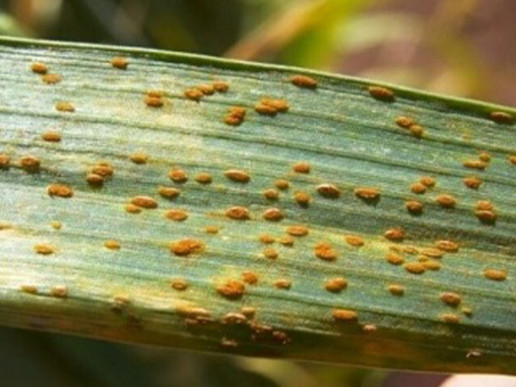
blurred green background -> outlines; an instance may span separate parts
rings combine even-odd
[[[513,42],[516,32],[516,1],[512,0],[43,0],[0,0],[0,34],[27,37],[140,46],[192,52],[250,60],[288,64],[383,80],[433,91],[515,105],[516,46]],[[4,328],[0,332],[0,382],[2,386],[207,386],[211,387],[254,386],[302,387],[335,386],[385,387],[402,386],[435,387],[445,379],[446,375],[427,375],[275,360],[251,359],[198,354],[159,348],[139,347],[43,333]]]

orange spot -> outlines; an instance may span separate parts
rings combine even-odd
[[[170,209],[165,212],[165,216],[169,219],[175,221],[183,221],[187,219],[189,214],[185,211],[180,209]]]
[[[264,243],[265,244],[271,244],[275,242],[275,238],[268,234],[261,234],[259,238],[260,242]]]
[[[421,138],[424,134],[425,133],[425,129],[421,126],[416,124],[417,125],[414,125],[410,126],[409,130],[410,134],[417,138]]]
[[[399,116],[395,119],[395,123],[399,126],[407,129],[416,124],[416,121],[413,119],[406,116]]]
[[[332,314],[332,315],[335,320],[340,321],[355,322],[358,318],[357,314],[354,310],[344,309],[333,309]]]
[[[516,155],[510,155],[512,156],[508,156],[508,160],[512,165],[516,165]]]
[[[386,261],[391,264],[396,265],[400,265],[404,263],[404,258],[400,255],[394,252],[388,252],[386,256]]]
[[[250,181],[250,175],[246,172],[242,170],[235,169],[232,169],[225,171],[224,174],[227,178],[233,181],[241,183],[246,183]]]
[[[225,81],[216,81],[212,83],[214,90],[220,93],[224,93],[228,91],[229,89],[229,83]]]
[[[349,235],[345,236],[345,239],[348,244],[355,247],[360,247],[364,245],[364,241],[362,237],[355,235]]]
[[[472,176],[470,177],[465,177],[463,180],[464,185],[469,188],[473,189],[477,189],[481,186],[482,182],[482,180],[476,177]]]
[[[200,84],[196,87],[205,95],[212,95],[215,93],[215,89],[213,85],[211,84]]]
[[[474,160],[467,160],[463,162],[463,166],[467,168],[480,170],[484,170],[488,165],[485,161],[472,159]]]
[[[234,106],[230,108],[229,108],[228,112],[224,119],[224,122],[228,125],[237,126],[241,124],[244,120],[246,115],[246,109],[243,107],[238,106]]]
[[[393,228],[384,232],[384,237],[389,240],[394,241],[403,241],[405,234],[404,230],[401,228]]]
[[[204,93],[198,88],[189,88],[184,91],[184,95],[187,99],[199,102],[204,95]]]
[[[372,188],[366,188],[362,187],[360,188],[356,188],[354,191],[356,196],[361,199],[365,201],[373,201],[378,200],[380,196],[380,192],[378,189]]]
[[[451,292],[445,292],[440,295],[440,297],[441,301],[448,305],[452,306],[456,306],[460,304],[461,302],[461,297],[457,293]]]
[[[64,185],[56,184],[52,184],[47,187],[47,192],[50,197],[56,196],[64,198],[70,198],[72,197],[74,193],[71,187]]]
[[[275,185],[278,189],[283,190],[285,190],[289,188],[290,186],[290,184],[287,180],[283,179],[278,179],[275,181]]]
[[[423,265],[425,269],[436,271],[440,270],[442,266],[440,262],[433,260],[427,259],[423,261],[420,261],[422,265]]]
[[[483,200],[476,202],[475,208],[478,210],[481,210],[490,211],[494,210],[494,206],[491,202]]]
[[[421,214],[423,211],[424,207],[422,203],[418,201],[414,200],[411,200],[406,202],[406,207],[408,211],[409,212],[413,214]]]
[[[336,251],[332,249],[331,245],[327,243],[320,243],[315,246],[315,250],[314,252],[316,257],[326,261],[333,261],[337,259],[338,255]]]
[[[25,293],[32,294],[38,294],[38,289],[36,286],[32,285],[21,285],[19,289],[20,289],[20,291]]]
[[[338,198],[341,194],[341,192],[339,188],[332,184],[321,184],[316,188],[320,195],[327,198]]]
[[[168,175],[169,179],[170,179],[176,183],[184,183],[188,180],[187,173],[183,170],[178,168],[174,168],[169,171]]]
[[[162,98],[164,96],[164,92],[161,90],[148,90],[146,94],[147,96],[155,98]]]
[[[459,249],[459,245],[456,243],[452,241],[448,240],[439,240],[435,242],[435,244],[437,248],[446,252],[457,252]]]
[[[287,101],[283,99],[277,99],[263,98],[259,103],[255,105],[255,111],[260,114],[273,116],[280,112],[284,112],[288,111],[290,107]]]
[[[229,299],[236,299],[241,298],[245,290],[245,286],[242,282],[235,280],[228,280],[223,284],[216,287],[216,291],[221,295]]]
[[[55,109],[58,111],[63,112],[67,112],[72,113],[70,112],[75,112],[75,106],[72,104],[73,103],[60,101],[55,104]]]
[[[496,281],[503,281],[507,279],[507,272],[506,270],[492,269],[485,269],[484,272],[484,276],[488,279]]]
[[[204,248],[203,244],[200,240],[188,238],[187,239],[183,239],[176,241],[171,244],[171,252],[178,256],[188,256],[188,255],[201,252]]]
[[[34,62],[31,64],[31,68],[32,72],[39,74],[45,74],[48,72],[49,68],[45,63],[39,62]]]
[[[242,278],[244,282],[249,284],[252,285],[256,284],[257,283],[259,279],[258,275],[254,272],[250,271],[244,271],[242,274]]]
[[[41,136],[44,141],[51,142],[60,142],[62,138],[60,133],[55,131],[46,131],[42,133],[42,136]]]
[[[479,153],[479,158],[480,160],[485,162],[488,163],[491,161],[491,156],[488,152],[484,151],[483,151]]]
[[[40,159],[34,156],[25,156],[20,159],[20,164],[23,169],[28,172],[38,172],[40,168],[40,163],[41,165]]]
[[[369,93],[373,98],[384,101],[390,102],[394,101],[394,93],[392,90],[385,87],[377,86],[369,86],[368,89]]]
[[[181,278],[177,278],[179,279],[173,279],[171,282],[171,287],[176,290],[179,291],[183,291],[187,289],[188,288],[188,284],[186,280]]]
[[[130,203],[141,208],[150,209],[154,209],[158,207],[158,204],[156,200],[150,197],[146,196],[136,196],[132,198],[131,197]]]
[[[287,233],[292,236],[300,237],[308,235],[309,231],[309,229],[305,226],[288,226],[286,230]]]
[[[279,193],[276,189],[270,188],[265,190],[264,190],[262,194],[268,200],[277,200],[279,197]]]
[[[497,123],[502,124],[511,124],[514,122],[514,118],[510,113],[499,111],[493,111],[495,112],[491,112],[489,116],[491,120]]]
[[[196,181],[200,184],[210,184],[212,181],[212,176],[208,173],[199,173],[195,178]]]
[[[347,288],[348,284],[347,280],[341,277],[337,277],[329,280],[325,282],[325,289],[328,291],[332,292],[337,293]]]
[[[421,274],[425,272],[425,268],[423,264],[419,262],[410,262],[404,265],[405,269],[405,270],[413,274]]]
[[[452,196],[447,194],[441,194],[436,197],[436,202],[441,206],[445,208],[454,208],[457,203],[456,199]]]
[[[160,186],[158,189],[158,193],[163,197],[170,199],[173,199],[180,195],[180,190],[176,188],[172,187]]]
[[[302,207],[308,207],[309,204],[311,200],[311,196],[307,193],[303,191],[299,191],[294,194],[294,200]]]
[[[164,104],[164,99],[163,101],[162,97],[153,95],[146,95],[143,100],[144,103],[149,107],[155,108],[159,108],[163,106]]]
[[[441,317],[442,320],[446,323],[456,324],[460,322],[460,317],[454,314],[442,314]]]
[[[62,223],[59,221],[53,221],[50,223],[52,228],[56,230],[58,230],[62,228]]]
[[[56,84],[60,82],[61,82],[62,79],[60,75],[58,74],[50,73],[42,76],[42,81],[47,84]]]
[[[279,243],[283,244],[282,245],[290,247],[294,245],[294,239],[292,236],[288,235],[287,235],[285,236],[284,236],[279,239]]]
[[[264,115],[274,116],[277,114],[277,110],[274,107],[270,106],[260,103],[257,103],[254,108],[257,113]]]
[[[55,253],[55,249],[53,246],[46,244],[36,244],[34,247],[34,251],[38,254],[45,255],[49,255]]]
[[[148,160],[148,158],[147,154],[139,152],[131,155],[129,157],[132,162],[136,164],[146,164]]]
[[[310,173],[310,165],[306,162],[299,162],[295,164],[294,164],[292,168],[294,172],[299,173],[306,174]]]
[[[220,229],[216,226],[206,226],[205,228],[205,232],[209,234],[218,234],[219,230]]]
[[[104,162],[100,162],[91,169],[91,172],[101,176],[105,178],[108,177],[112,176],[114,173],[114,168],[110,165],[109,164]]]
[[[419,182],[429,188],[434,187],[436,183],[436,179],[432,177],[428,176],[424,176],[420,178]]]
[[[245,306],[241,308],[241,313],[247,317],[248,318],[253,318],[256,312],[256,308],[248,306]]]
[[[226,210],[225,214],[228,218],[236,220],[246,220],[250,219],[250,213],[248,209],[244,207],[238,206],[234,206]]]
[[[279,279],[275,281],[274,282],[274,286],[279,289],[283,289],[287,290],[291,288],[292,283],[291,280],[285,279]]]
[[[121,243],[116,240],[111,239],[104,242],[104,247],[105,247],[112,250],[117,250],[121,248]]]
[[[388,290],[392,295],[401,296],[404,294],[404,288],[402,285],[396,284],[391,284],[388,286]]]
[[[68,290],[67,286],[63,285],[56,285],[51,288],[50,291],[51,296],[61,298],[66,298],[68,295]]]
[[[295,85],[296,86],[303,88],[315,89],[317,87],[318,81],[313,78],[308,76],[302,75],[292,75],[290,78],[291,83]]]
[[[440,249],[436,248],[426,248],[421,250],[421,254],[422,254],[428,257],[436,258],[440,258],[444,255],[444,251]]]
[[[263,250],[263,256],[269,259],[277,259],[279,255],[278,251],[276,249],[272,248],[267,248]]]
[[[139,214],[141,212],[141,208],[133,204],[129,203],[130,204],[127,204],[125,208],[128,213],[135,214]]]
[[[269,208],[263,212],[263,217],[265,220],[272,221],[280,221],[283,219],[283,215],[280,209],[276,208]]]
[[[5,154],[0,154],[0,169],[4,169],[8,167],[11,159],[9,155]]]
[[[411,191],[416,194],[422,194],[426,192],[427,188],[427,186],[419,182],[415,183],[410,186]]]
[[[121,57],[113,57],[110,62],[113,67],[118,69],[125,70],[126,70],[129,64],[129,62],[127,58]]]

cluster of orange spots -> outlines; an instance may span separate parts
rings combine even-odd
[[[280,221],[284,218],[283,214],[280,209],[276,208],[269,208],[264,211],[262,216],[265,220],[272,221]]]
[[[195,239],[187,238],[183,239],[173,242],[170,246],[171,252],[178,256],[188,256],[188,255],[201,252],[204,248],[204,245],[202,241]]]
[[[188,179],[188,177],[187,172],[179,168],[172,168],[168,173],[168,175],[169,179],[176,183],[180,184],[185,183]]]
[[[310,173],[311,168],[309,163],[302,161],[303,162],[299,162],[295,163],[292,167],[292,170],[297,173],[306,174]]]
[[[200,184],[211,184],[212,180],[212,176],[208,173],[202,172],[198,174],[197,174],[194,180]]]
[[[458,324],[460,321],[460,317],[455,314],[448,313],[440,315],[443,322],[453,324]]]
[[[216,226],[206,226],[205,228],[205,232],[209,234],[218,234],[219,230],[220,229]]]
[[[149,90],[146,94],[143,100],[144,103],[148,106],[154,108],[158,108],[163,106],[164,102],[163,98],[164,94],[162,91],[158,90]]]
[[[9,155],[5,154],[0,154],[0,168],[3,169],[7,168],[9,166],[11,159]]]
[[[394,92],[390,89],[385,87],[379,86],[369,86],[368,89],[369,94],[374,98],[380,100],[391,102],[395,100]]]
[[[492,111],[489,116],[491,120],[497,123],[504,124],[512,124],[514,121],[514,117],[509,113],[501,111]]]
[[[355,195],[359,198],[367,202],[377,201],[378,200],[380,196],[380,192],[379,190],[375,188],[363,187],[359,187],[354,190]]]
[[[399,284],[390,284],[388,287],[388,291],[393,295],[397,296],[401,296],[404,294],[404,290],[405,291],[403,286]]]
[[[332,312],[332,317],[337,321],[342,321],[355,322],[358,318],[356,311],[348,309],[333,309]]]
[[[75,108],[74,104],[70,102],[60,101],[55,104],[55,109],[58,111],[62,112],[66,112],[70,113],[75,112]]]
[[[180,190],[174,187],[159,186],[158,189],[158,193],[159,195],[168,199],[173,199],[179,196],[180,192]]]
[[[254,108],[257,113],[264,115],[274,116],[278,113],[284,113],[288,111],[290,107],[289,103],[285,99],[280,99],[262,98],[259,103],[256,104]]]
[[[38,254],[45,255],[49,255],[55,253],[55,249],[53,246],[46,244],[36,244],[34,247],[34,251]]]
[[[118,250],[122,247],[121,246],[120,242],[116,240],[110,239],[111,240],[106,240],[104,243],[104,247],[111,250]]]
[[[235,169],[229,169],[224,172],[224,175],[229,179],[235,182],[242,183],[247,183],[249,182],[251,177],[250,177],[249,173],[243,170]]]
[[[61,82],[62,78],[59,74],[49,73],[48,74],[44,74],[41,78],[44,83],[47,84],[52,85]]]
[[[47,187],[47,191],[48,195],[52,197],[56,196],[64,198],[71,198],[74,194],[74,192],[72,188],[66,185],[58,184],[52,184]]]
[[[300,225],[296,226],[290,226],[286,228],[287,235],[288,234],[292,236],[301,237],[308,235],[309,231],[308,227]]]
[[[157,202],[154,198],[146,196],[136,196],[130,199],[130,203],[138,207],[146,209],[154,209],[158,207],[158,203]]]
[[[39,158],[34,156],[28,155],[29,156],[25,156],[20,159],[20,165],[25,171],[33,173],[34,172],[38,172],[40,168],[41,162]]]
[[[478,219],[482,222],[487,223],[494,223],[497,218],[497,214],[494,207],[492,203],[488,201],[483,200],[477,202],[475,206],[475,214]]]
[[[261,234],[259,238],[260,242],[264,243],[265,244],[271,244],[275,242],[275,238],[268,234]]]
[[[245,290],[245,286],[243,282],[236,280],[228,280],[224,283],[216,286],[216,291],[221,295],[229,299],[237,299],[243,296]]]
[[[176,278],[171,281],[171,287],[175,290],[179,291],[183,291],[187,289],[188,288],[188,284],[186,280],[182,278]]]
[[[278,258],[279,254],[277,250],[273,248],[265,248],[263,251],[263,256],[266,258],[271,259],[273,260]]]
[[[347,288],[348,284],[347,280],[341,277],[337,277],[330,279],[325,282],[324,286],[327,291],[337,293]]]
[[[423,127],[422,126],[417,124],[417,122],[413,119],[409,117],[405,116],[399,116],[395,119],[395,123],[400,127],[409,130],[409,133],[418,138],[422,137],[425,131]]]
[[[424,265],[420,262],[410,262],[406,264],[405,263],[404,267],[407,272],[414,274],[420,274],[424,273],[426,269]]]
[[[285,190],[289,188],[290,186],[290,182],[284,179],[277,179],[274,183],[277,188],[281,190]]]
[[[251,285],[255,285],[258,282],[259,278],[257,274],[257,273],[250,271],[244,271],[242,274],[242,278],[244,282]]]
[[[185,221],[188,217],[188,213],[184,210],[180,209],[170,209],[165,212],[165,217],[171,220],[181,222],[181,221]]]
[[[129,157],[129,158],[133,163],[138,164],[146,164],[148,160],[148,156],[146,153],[140,152],[136,152],[138,153],[131,154]]]
[[[235,206],[228,208],[225,213],[226,216],[231,219],[238,220],[246,220],[250,219],[250,213],[248,209],[244,207],[240,206]]]
[[[507,272],[506,270],[494,269],[489,268],[484,270],[484,276],[488,279],[496,281],[502,281],[506,280],[507,276]]]
[[[279,197],[279,193],[276,189],[272,188],[268,188],[262,192],[263,196],[268,200],[274,201],[278,199]]]
[[[336,198],[340,197],[341,193],[341,191],[339,188],[332,184],[321,184],[316,187],[316,189],[321,196],[328,198]]]
[[[246,110],[244,107],[238,106],[234,106],[229,108],[228,112],[224,118],[224,123],[228,124],[226,125],[236,126],[240,125],[244,120],[246,115]]]
[[[54,297],[62,298],[66,298],[68,295],[68,289],[66,285],[54,285],[50,290],[50,295]]]
[[[315,89],[316,88],[318,83],[317,80],[309,76],[296,74],[297,75],[292,75],[290,78],[290,82],[296,86],[303,88]]]
[[[422,213],[424,209],[424,205],[420,201],[414,200],[408,200],[405,205],[408,212],[415,215],[418,215]]]
[[[396,265],[400,265],[404,263],[404,257],[399,254],[395,252],[391,251],[389,251],[386,256],[386,261],[391,264]]]
[[[483,182],[482,180],[477,177],[473,176],[468,176],[464,178],[463,179],[463,184],[467,187],[473,189],[478,189],[481,185]]]
[[[51,221],[51,223],[50,223],[52,228],[56,230],[60,230],[62,227],[63,226],[61,222],[59,221],[53,220],[55,221]]]
[[[216,81],[210,84],[200,84],[194,87],[189,88],[184,91],[184,96],[188,99],[199,102],[204,96],[212,95],[216,92],[223,93],[227,92],[229,89],[229,84],[224,81]]]
[[[294,245],[294,239],[291,235],[288,235],[280,237],[279,242],[281,244],[285,246],[286,246],[290,247]]]
[[[129,60],[127,58],[121,57],[113,57],[110,61],[112,67],[123,70],[126,70],[129,64]]]
[[[405,232],[402,228],[398,227],[394,228],[392,228],[385,231],[383,235],[387,239],[393,241],[399,242],[403,241],[403,240],[405,236]]]
[[[453,208],[456,206],[457,202],[456,198],[451,195],[447,194],[439,194],[435,199],[438,204],[442,207],[447,208]]]
[[[318,243],[315,247],[314,253],[317,258],[327,261],[333,261],[337,259],[338,255],[338,253],[334,250],[330,244],[325,242],[321,242],[323,243]]]
[[[90,173],[87,175],[86,180],[90,185],[95,186],[100,186],[104,183],[105,179],[110,178],[114,173],[114,169],[109,163],[105,162],[100,162],[91,168]]]
[[[294,194],[294,200],[302,207],[308,207],[310,203],[311,199],[311,196],[307,193],[303,191],[299,191]]]
[[[461,303],[461,299],[460,295],[454,292],[445,292],[440,295],[440,300],[444,303],[450,306],[457,306]]]
[[[42,133],[41,137],[44,141],[51,142],[60,142],[62,138],[61,134],[59,132],[53,131],[46,131]]]
[[[19,290],[22,292],[30,294],[38,294],[38,288],[34,285],[30,285],[24,284],[19,287]]]
[[[353,235],[349,235],[345,236],[345,239],[348,244],[355,247],[362,247],[364,244],[364,240],[361,236]]]
[[[34,73],[41,74],[45,74],[48,72],[49,68],[45,63],[39,62],[33,62],[31,65],[31,69]]]
[[[437,248],[446,252],[457,252],[459,249],[459,245],[455,242],[448,240],[439,240],[434,243]]]
[[[278,289],[283,289],[287,290],[291,288],[292,284],[292,281],[287,279],[279,279],[275,281],[274,282],[274,286]]]

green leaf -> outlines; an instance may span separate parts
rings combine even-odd
[[[369,366],[423,370],[514,373],[516,348],[514,300],[516,243],[514,109],[484,103],[433,95],[395,86],[306,70],[150,50],[9,39],[3,38],[0,47],[2,82],[0,101],[1,144],[0,322],[5,325],[84,335],[99,338],[226,353],[340,362]],[[34,61],[43,63],[62,80],[48,85],[49,78],[30,70]],[[199,85],[211,85],[216,81],[228,82],[229,90],[201,96]],[[316,88],[297,87],[290,78],[299,73],[317,80]],[[263,98],[286,100],[290,108],[282,113],[280,107]],[[112,57],[127,58],[126,69],[111,66]]]

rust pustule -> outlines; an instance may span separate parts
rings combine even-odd
[[[366,202],[377,202],[380,197],[380,192],[379,190],[375,188],[365,187],[359,187],[354,190],[355,196],[361,199]]]
[[[321,196],[334,199],[340,197],[341,193],[341,191],[339,188],[332,184],[320,184],[316,189]]]
[[[244,207],[240,206],[233,206],[226,210],[225,214],[228,218],[236,220],[246,220],[250,219],[250,213],[248,209]]]
[[[448,240],[439,240],[434,243],[437,248],[446,252],[456,252],[459,250],[459,246],[456,242]]]
[[[324,286],[327,291],[337,293],[347,288],[348,284],[347,280],[341,277],[336,277],[326,281]]]
[[[146,196],[136,196],[132,198],[131,197],[130,203],[141,208],[150,209],[154,209],[158,207],[158,205],[157,201],[153,198]]]
[[[268,208],[270,209],[266,209],[263,213],[263,217],[265,220],[272,221],[280,221],[284,218],[283,214],[281,210],[277,208]]]
[[[55,104],[55,108],[57,111],[70,113],[75,112],[75,108],[74,104],[70,102],[60,101]]]
[[[292,170],[297,173],[306,174],[310,173],[311,168],[309,163],[304,161],[303,161],[295,163],[292,167]]]
[[[290,78],[291,83],[298,87],[303,88],[313,89],[317,88],[318,83],[317,80],[311,77],[305,75],[295,74],[297,75],[292,75]]]
[[[119,241],[112,239],[108,240],[107,239],[104,243],[104,247],[111,250],[119,250],[121,247],[121,245]]]
[[[113,57],[110,62],[113,68],[119,69],[121,70],[125,70],[127,69],[129,64],[129,60],[127,58],[121,57]]]
[[[149,107],[154,108],[159,108],[163,106],[164,105],[164,101],[162,97],[156,96],[146,95],[143,99],[144,104]]]
[[[1,154],[0,155],[0,169],[6,169],[9,167],[11,159],[9,155],[3,153]]]
[[[369,86],[368,89],[369,93],[373,98],[384,101],[389,102],[393,102],[395,98],[394,92],[390,89],[385,87],[379,86]]]
[[[248,284],[253,285],[257,284],[259,279],[258,274],[252,271],[244,271],[242,274],[242,278],[244,282]]]
[[[263,255],[264,257],[269,259],[273,259],[273,260],[278,258],[279,254],[277,250],[273,248],[265,248],[263,251]]]
[[[436,184],[436,180],[434,177],[428,176],[422,176],[419,181],[422,184],[429,188],[431,188],[435,186]]]
[[[204,94],[199,88],[195,87],[191,88],[189,88],[184,91],[184,95],[187,99],[192,100],[198,102],[203,98]]]
[[[408,212],[412,214],[417,215],[422,213],[424,209],[424,205],[420,202],[415,200],[410,200],[406,202],[406,208]]]
[[[357,312],[353,310],[347,309],[333,309],[332,313],[332,317],[337,321],[352,322],[356,322],[358,318]]]
[[[229,108],[228,112],[224,118],[224,122],[228,125],[237,126],[241,124],[244,120],[246,115],[246,110],[244,107],[238,106],[234,106]]]
[[[425,272],[425,267],[422,263],[418,262],[410,262],[404,265],[406,271],[413,274],[421,274]]]
[[[70,186],[66,185],[58,184],[52,184],[47,187],[47,191],[48,195],[52,197],[56,196],[64,198],[70,198],[74,195],[74,191],[73,190]]]
[[[271,244],[275,242],[275,238],[272,236],[268,234],[261,234],[259,238],[260,242],[264,243],[265,244]]]
[[[494,111],[489,114],[490,119],[495,122],[501,124],[510,124],[514,123],[514,117],[509,113],[501,111]]]
[[[33,62],[31,65],[31,71],[38,74],[45,74],[48,72],[49,68],[45,63],[39,62]]]
[[[228,91],[230,86],[228,82],[221,80],[217,80],[219,81],[214,81],[212,84],[215,91],[220,93],[224,93]]]
[[[416,194],[422,194],[426,192],[427,188],[428,187],[420,182],[415,182],[417,183],[413,183],[410,187],[411,191]]]
[[[169,179],[177,183],[181,184],[186,182],[188,178],[186,171],[183,170],[179,168],[173,168],[169,171],[168,175]]]
[[[276,189],[272,188],[271,188],[264,190],[262,193],[264,197],[268,200],[274,201],[278,199],[279,197],[279,193]]]
[[[60,142],[62,138],[61,134],[59,132],[53,131],[46,131],[42,133],[41,137],[44,141],[51,142]]]
[[[404,290],[405,291],[403,286],[399,284],[390,284],[388,287],[388,291],[393,295],[397,296],[401,296],[404,294]]]
[[[25,156],[20,159],[20,165],[25,171],[33,173],[39,171],[40,169],[41,162],[39,158],[35,156],[27,155],[29,156]]]
[[[246,172],[247,171],[236,169],[225,170],[224,174],[227,178],[235,182],[244,183],[246,183],[250,181],[250,174]]]
[[[364,244],[364,240],[361,236],[355,235],[346,235],[345,238],[346,242],[350,245],[356,247],[362,247]]]
[[[289,188],[290,186],[290,184],[287,180],[283,179],[278,179],[275,181],[275,185],[278,189],[283,190],[285,190]]]
[[[278,289],[283,289],[287,290],[291,288],[292,282],[291,280],[287,279],[279,279],[275,281],[274,282],[274,286]]]
[[[37,254],[46,255],[54,254],[55,252],[55,248],[52,246],[48,244],[38,244],[34,245],[34,250]]]
[[[495,269],[489,268],[484,270],[484,276],[488,279],[495,281],[505,281],[507,278],[507,271],[505,270]]]
[[[467,168],[480,170],[484,170],[487,168],[488,164],[487,162],[477,159],[471,159],[463,162],[463,166]]]
[[[482,182],[482,180],[477,177],[473,176],[471,176],[463,178],[463,184],[467,187],[473,189],[477,189],[481,186]]]
[[[51,73],[47,73],[42,76],[41,79],[45,84],[52,85],[61,82],[62,78],[59,74]]]
[[[188,218],[188,214],[185,210],[179,209],[170,209],[165,212],[165,217],[168,219],[179,222],[184,221]]]
[[[337,253],[332,247],[329,243],[323,242],[322,243],[318,243],[315,247],[314,253],[316,257],[326,261],[333,261],[337,259],[338,255]]]
[[[300,225],[296,226],[291,226],[287,227],[286,232],[290,235],[298,237],[300,237],[308,235],[309,231],[308,227]]]
[[[386,254],[386,261],[391,264],[396,265],[400,265],[404,263],[404,257],[399,254],[395,252],[391,251]]]
[[[206,185],[211,183],[212,181],[212,177],[209,173],[205,173],[203,172],[196,175],[195,180],[197,182],[200,184],[202,184]]]
[[[444,194],[440,194],[442,195],[438,195],[435,199],[438,204],[442,207],[447,208],[453,208],[457,205],[457,201],[452,195]]]
[[[394,228],[392,228],[385,231],[383,235],[387,239],[393,241],[402,242],[405,236],[405,232],[402,228],[398,227]]]
[[[241,282],[236,280],[227,280],[226,282],[216,287],[216,291],[221,295],[229,299],[238,299],[242,297],[244,293],[245,289],[245,285]]]
[[[173,199],[179,196],[180,192],[180,190],[174,187],[159,186],[158,188],[158,192],[161,196],[169,199]]]
[[[203,242],[199,240],[190,238],[187,238],[176,241],[171,244],[171,252],[178,256],[188,256],[188,255],[201,252],[204,248]]]
[[[303,191],[299,191],[294,194],[294,200],[302,207],[308,207],[309,205],[311,200],[311,196],[307,193]]]
[[[399,127],[407,129],[416,124],[416,121],[413,119],[409,117],[405,116],[398,116],[397,118],[396,116],[395,122]]]
[[[144,164],[146,164],[148,160],[148,155],[145,153],[141,152],[137,152],[130,155],[129,158],[132,162],[139,165]]]
[[[440,298],[441,301],[446,304],[450,306],[457,306],[461,303],[461,299],[460,295],[454,292],[443,292],[445,293],[441,293]]]
[[[179,291],[183,291],[187,289],[188,287],[188,283],[185,279],[181,278],[176,278],[178,279],[173,279],[171,282],[171,287],[176,290]]]

